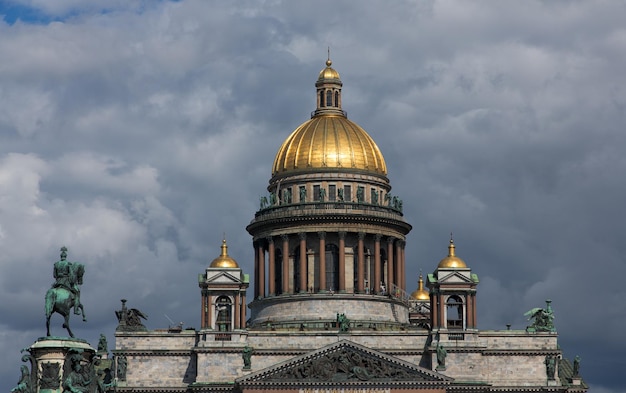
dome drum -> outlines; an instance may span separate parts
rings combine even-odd
[[[300,328],[304,323],[308,329],[320,329],[327,328],[336,334],[336,327],[332,325],[336,320],[337,313],[344,313],[350,320],[352,326],[367,329],[389,330],[394,328],[398,329],[408,323],[408,309],[397,299],[385,296],[374,296],[346,294],[328,293],[324,295],[316,295],[312,296],[308,294],[270,297],[252,302],[249,306],[251,310],[251,315],[249,325],[254,328],[263,326],[276,329],[287,328]],[[313,326],[317,322],[321,326]]]

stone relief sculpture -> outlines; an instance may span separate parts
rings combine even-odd
[[[60,260],[54,263],[53,274],[55,281],[51,288],[47,291],[45,298],[45,307],[47,336],[50,336],[50,319],[53,313],[58,313],[64,317],[63,327],[67,330],[70,337],[74,337],[69,325],[69,321],[72,308],[74,309],[74,314],[81,315],[82,313],[83,321],[87,321],[82,304],[80,302],[80,286],[83,282],[84,269],[84,265],[77,262],[70,262],[66,260],[67,256],[67,248],[62,246],[61,251]]]

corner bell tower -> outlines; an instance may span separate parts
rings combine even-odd
[[[215,258],[203,274],[199,274],[198,280],[201,291],[201,329],[213,330],[222,333],[245,329],[246,325],[246,291],[249,285],[249,276],[243,273],[236,261],[228,255],[226,240],[224,239],[221,246],[221,253],[219,257]]]
[[[439,333],[440,340],[446,336],[450,340],[463,340],[466,334],[477,330],[476,315],[476,287],[479,281],[478,276],[472,272],[462,259],[456,256],[454,242],[451,236],[448,248],[448,256],[442,259],[433,273],[428,275],[428,286],[430,290],[431,321],[432,331]]]

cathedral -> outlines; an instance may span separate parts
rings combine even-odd
[[[587,386],[579,374],[580,361],[564,359],[554,325],[551,303],[529,311],[530,326],[523,330],[479,330],[476,295],[480,287],[479,277],[457,253],[453,238],[442,242],[442,258],[429,274],[419,277],[417,289],[407,288],[405,245],[412,227],[403,217],[403,200],[392,193],[384,158],[375,142],[362,127],[349,119],[342,107],[342,81],[329,58],[315,82],[316,107],[310,118],[294,130],[279,147],[273,163],[267,191],[247,228],[254,246],[254,272],[245,272],[229,253],[226,239],[222,241],[221,252],[198,276],[200,329],[147,329],[142,325],[143,314],[122,301],[112,358],[101,347],[98,352],[107,362],[105,388],[127,393],[283,392],[287,393],[410,392],[587,392]]]

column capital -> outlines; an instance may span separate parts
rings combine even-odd
[[[396,239],[390,236],[388,237],[387,238],[387,243],[393,243]]]
[[[289,235],[287,234],[283,234],[282,233],[281,238],[284,241],[288,241],[289,239]]]
[[[358,232],[358,239],[360,240],[364,240],[364,239],[366,235],[366,233],[364,232]]]
[[[273,244],[274,242],[273,236],[268,236],[267,235],[266,240],[268,244]]]
[[[307,236],[308,235],[304,232],[300,232],[299,234],[298,232],[299,239],[302,240],[306,240]]]
[[[339,231],[338,234],[339,238],[342,240],[344,240],[346,236],[347,232],[343,231]]]
[[[375,235],[375,240],[376,242],[380,242],[381,238],[382,240],[383,235],[378,233],[376,234]]]
[[[325,240],[324,239],[326,238],[326,234],[328,234],[324,231],[319,231],[318,234],[319,239]]]

